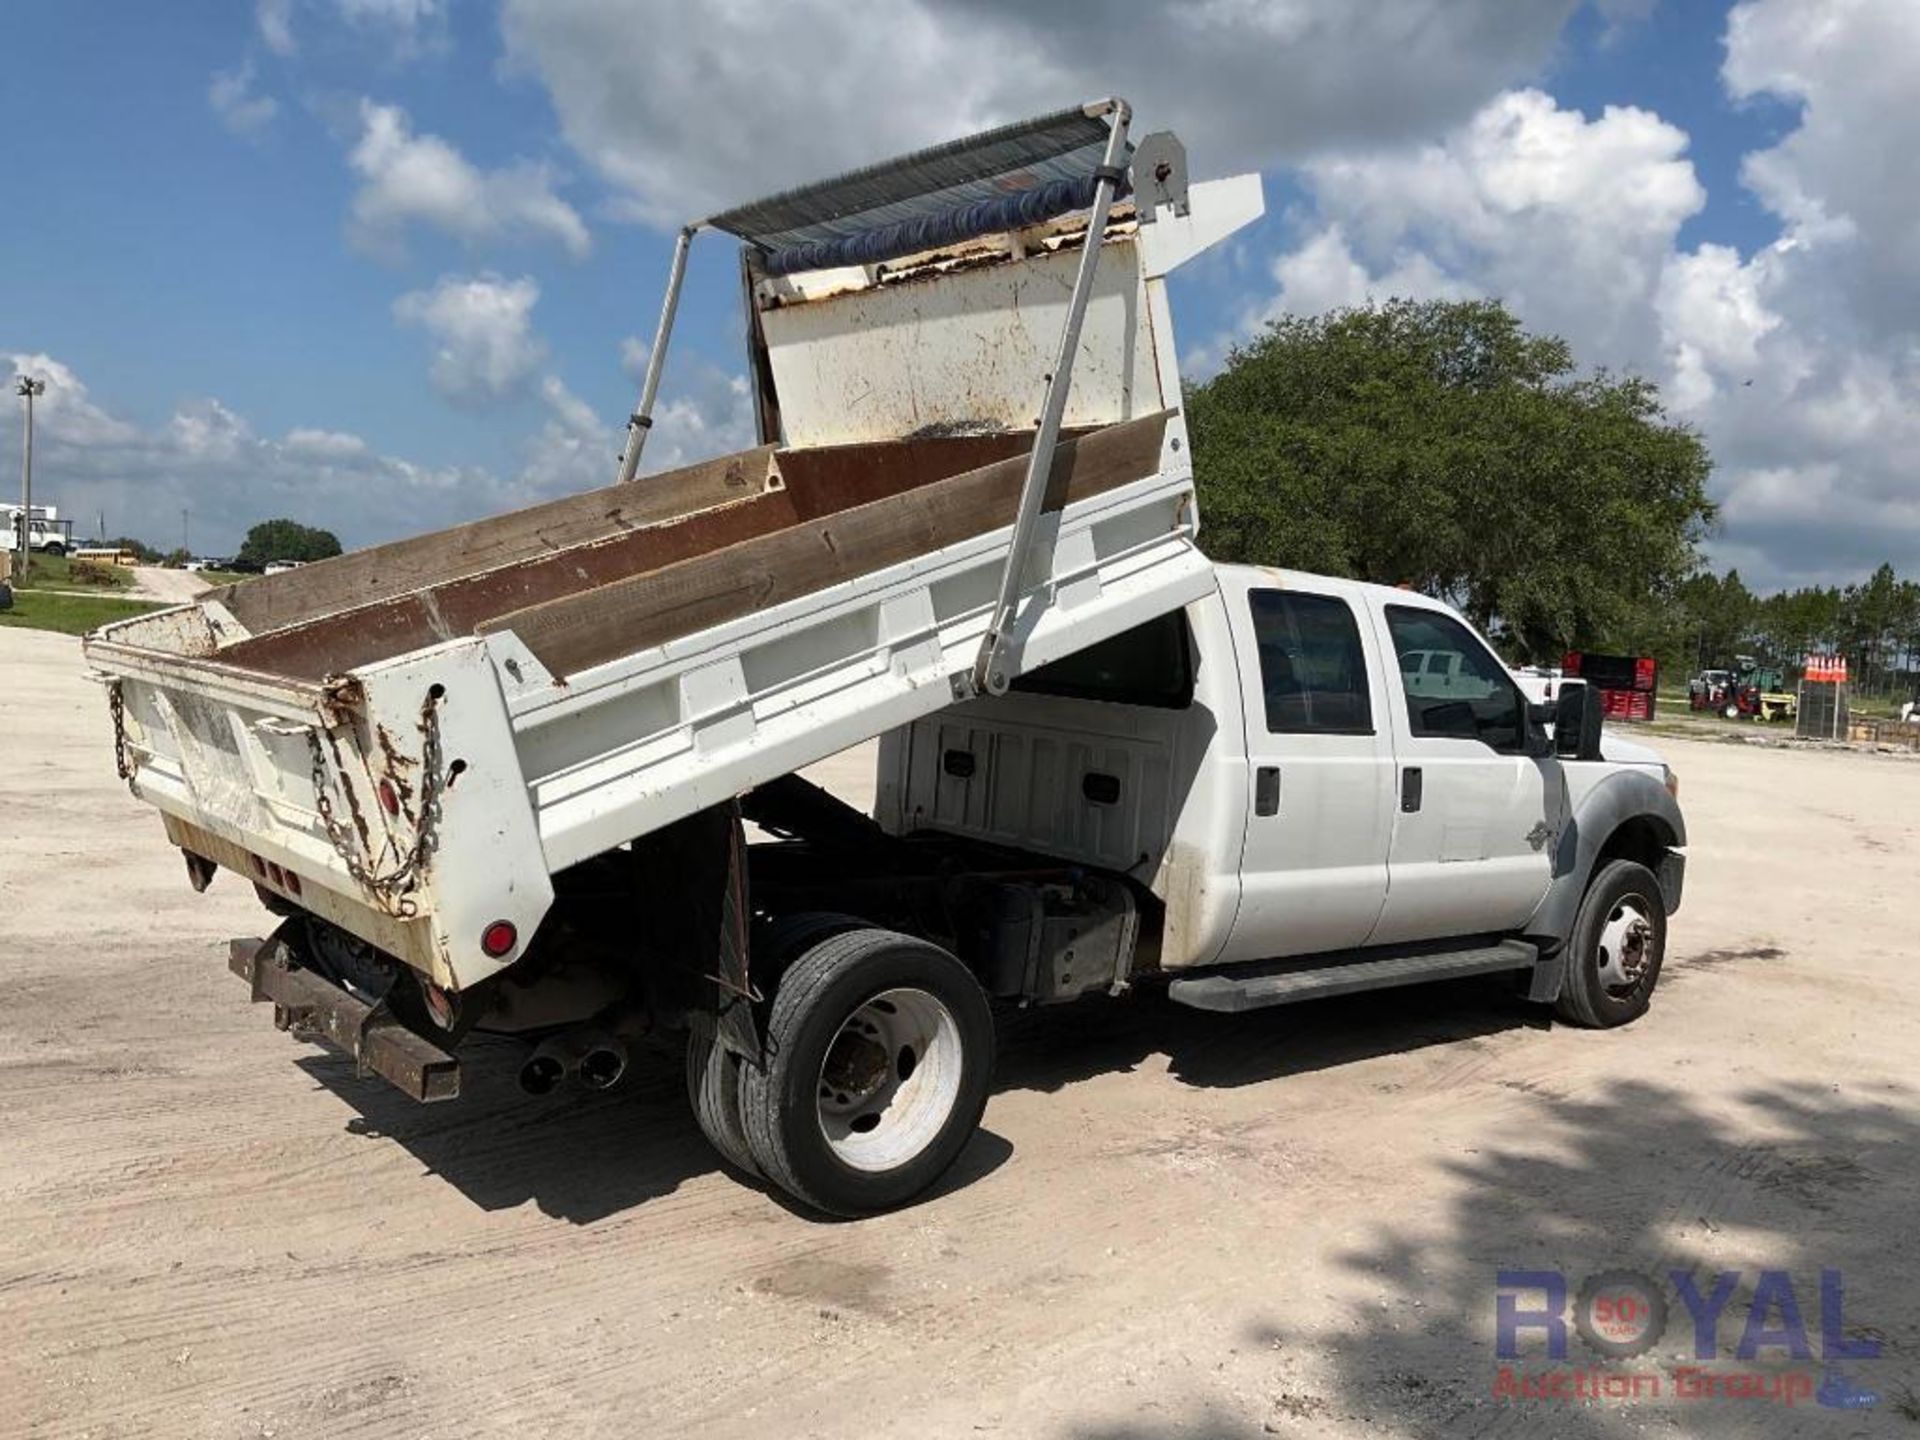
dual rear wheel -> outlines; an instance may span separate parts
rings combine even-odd
[[[937,1181],[964,1149],[984,1113],[993,1062],[993,1027],[986,997],[970,972],[948,952],[919,939],[854,923],[851,928],[821,925],[781,974],[764,1024],[766,1061],[750,1064],[704,1036],[693,1037],[688,1050],[688,1083],[696,1117],[715,1148],[735,1167],[764,1178],[812,1208],[842,1217],[869,1214],[903,1205]]]
[[[988,1000],[972,974],[953,955],[927,942],[841,916],[807,916],[781,922],[763,948],[777,977],[773,1001],[763,1021],[765,1061],[752,1064],[702,1034],[689,1040],[686,1077],[695,1115],[708,1140],[733,1168],[766,1180],[815,1210],[838,1216],[866,1215],[898,1207],[933,1186],[964,1150],[984,1112],[995,1052]],[[1567,942],[1567,968],[1556,1008],[1562,1020],[1593,1029],[1624,1025],[1646,1011],[1659,976],[1666,940],[1666,910],[1656,877],[1640,863],[1614,859],[1593,875]]]

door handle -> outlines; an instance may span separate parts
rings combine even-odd
[[[1278,766],[1258,766],[1255,772],[1255,786],[1254,807],[1256,816],[1271,816],[1277,814],[1280,798],[1280,772]]]
[[[1401,787],[1400,808],[1403,813],[1415,813],[1421,809],[1423,798],[1423,772],[1421,767],[1403,767]]]

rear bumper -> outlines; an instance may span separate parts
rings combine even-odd
[[[249,937],[230,941],[230,969],[250,986],[253,1001],[273,1003],[275,1026],[305,1040],[328,1044],[354,1059],[359,1075],[378,1075],[417,1101],[452,1100],[459,1094],[460,1072],[456,1058],[402,1025],[379,1006],[367,1003],[314,972],[290,962],[284,943]]]

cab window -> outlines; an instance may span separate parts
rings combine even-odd
[[[1398,658],[1411,731],[1415,736],[1459,738],[1481,741],[1501,752],[1525,750],[1525,713],[1520,692],[1503,665],[1467,627],[1442,612],[1390,604],[1385,611]]]
[[[1011,684],[1012,691],[1166,709],[1184,709],[1193,701],[1194,674],[1188,626],[1184,611],[1175,611],[1017,677]]]
[[[1372,734],[1373,724],[1365,659],[1351,606],[1334,597],[1260,588],[1248,592],[1265,699],[1266,723],[1269,733]]]

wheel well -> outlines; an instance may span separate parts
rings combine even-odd
[[[1623,821],[1610,835],[1595,858],[1594,873],[1611,860],[1624,859],[1635,861],[1657,874],[1669,848],[1675,844],[1676,838],[1668,825],[1657,816],[1639,815]]]

